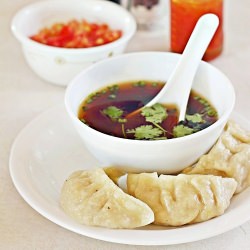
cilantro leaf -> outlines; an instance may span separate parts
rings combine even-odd
[[[202,119],[202,115],[197,113],[192,115],[187,115],[185,116],[186,120],[190,121],[194,123],[202,123],[205,121]]]
[[[206,109],[207,115],[211,117],[215,117],[218,116],[217,112],[214,108],[210,107],[207,107]]]
[[[143,125],[133,129],[129,130],[129,129],[125,132],[128,133],[134,133],[135,139],[141,140],[146,139],[155,139],[162,135],[163,131],[158,128],[155,128],[151,125]]]
[[[102,113],[108,116],[112,121],[117,121],[120,117],[121,119],[122,113],[123,115],[123,110],[120,109],[114,106],[110,106],[106,108],[107,109],[102,110]]]
[[[178,125],[173,128],[173,133],[174,137],[182,137],[188,135],[189,135],[195,132],[194,129],[188,127],[183,125]]]
[[[150,107],[146,107],[142,109],[141,114],[141,115],[145,117],[146,121],[149,122],[156,124],[158,124],[164,121],[167,117],[167,113],[166,108],[162,105],[158,103],[157,103]]]

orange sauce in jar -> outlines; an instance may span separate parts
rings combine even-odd
[[[220,21],[219,26],[217,30],[204,55],[203,60],[208,61],[213,59],[220,55],[222,51],[223,47],[223,0],[171,0],[171,28],[171,39],[170,44],[172,52],[182,53],[189,38],[194,28],[196,23],[201,16],[208,13],[212,13],[218,16]]]

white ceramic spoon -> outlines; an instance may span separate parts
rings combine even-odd
[[[180,59],[176,66],[174,70],[171,74],[167,82],[158,94],[148,103],[144,106],[150,107],[156,103],[164,103],[175,104],[179,109],[179,121],[184,120],[185,118],[186,109],[189,96],[193,81],[195,75],[201,60],[219,24],[219,20],[217,16],[213,14],[204,14],[198,21],[192,33]]]

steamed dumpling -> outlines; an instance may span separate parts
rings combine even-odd
[[[62,189],[60,200],[61,206],[66,213],[78,222],[82,224],[112,228],[134,228],[143,226],[152,223],[154,220],[154,214],[147,204],[125,193],[108,178],[103,169],[94,169],[96,170],[78,171],[72,174],[65,182]]]
[[[250,133],[249,133],[243,129],[236,123],[231,121],[227,125],[225,129],[216,144],[212,148],[209,153],[201,157],[195,165],[184,170],[183,173],[188,174],[211,174],[219,176],[228,177],[234,178],[238,184],[236,194],[242,191],[250,185]]]
[[[155,216],[155,224],[170,226],[178,226],[190,223],[205,221],[224,213],[230,203],[230,200],[234,193],[237,185],[235,180],[231,178],[225,178],[209,175],[187,175],[181,174],[177,176],[165,175],[161,175],[158,177],[157,173],[142,173],[140,174],[128,174],[127,183],[128,193],[139,199],[149,205],[154,212]]]

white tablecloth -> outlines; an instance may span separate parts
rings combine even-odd
[[[43,111],[63,101],[65,89],[48,83],[37,77],[26,64],[19,45],[12,35],[10,29],[11,19],[17,10],[28,3],[35,2],[35,0],[0,0],[0,7],[0,249],[99,249],[103,250],[130,249],[176,249],[180,250],[189,249],[205,250],[212,249],[229,249],[234,250],[238,249],[245,250],[250,249],[250,221],[233,230],[212,238],[196,242],[171,246],[158,246],[152,247],[121,245],[97,240],[78,235],[60,227],[43,217],[34,210],[23,200],[14,187],[9,174],[9,155],[12,143],[17,135],[26,124]],[[211,63],[223,71],[231,80],[235,88],[237,97],[235,111],[250,119],[250,47],[250,2],[246,0],[237,1],[233,0],[225,0],[225,48],[223,54]],[[129,45],[127,52],[143,50],[153,50],[168,51],[168,36],[160,37],[156,34],[147,34],[137,33]]]

